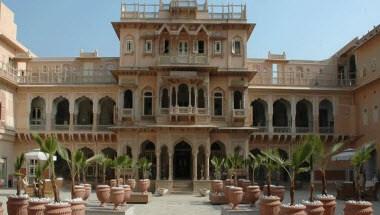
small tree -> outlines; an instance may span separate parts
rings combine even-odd
[[[117,157],[114,161],[113,159],[112,167],[115,169],[115,173],[117,184],[118,187],[119,185],[119,180],[121,173],[121,169],[122,171],[123,167],[127,161],[128,159],[129,158],[125,155]]]
[[[102,153],[98,155],[97,155],[96,159],[95,159],[98,164],[102,167],[102,180],[103,184],[106,184],[106,172],[107,168],[111,167],[113,162],[112,159],[108,158]]]
[[[234,183],[236,186],[237,182],[237,170],[243,168],[245,163],[244,160],[244,158],[240,155],[235,153],[235,154],[228,156],[224,163],[225,164],[225,168],[227,169],[231,179],[234,179]]]
[[[97,160],[97,157],[100,155],[95,155],[89,158],[86,158],[86,157],[82,151],[79,152],[81,152],[77,162],[77,166],[79,171],[78,170],[78,175],[82,174],[82,179],[83,183],[87,184],[87,179],[86,175],[88,168],[91,164]]]
[[[268,192],[268,196],[271,196],[271,182],[272,172],[274,172],[280,169],[280,167],[277,162],[270,158],[272,157],[280,157],[278,150],[270,149],[269,149],[261,153],[264,155],[258,155],[259,158],[261,162],[261,164],[266,170],[266,181]]]
[[[314,192],[315,188],[314,181],[314,177],[315,165],[318,161],[320,159],[322,147],[323,147],[323,143],[320,138],[319,136],[313,135],[308,135],[303,139],[304,144],[310,144],[312,147],[312,152],[309,158],[310,172],[310,181],[309,196],[309,200],[310,202],[314,202]]]
[[[211,160],[211,164],[213,165],[214,169],[214,176],[216,180],[221,180],[222,176],[222,169],[225,161],[224,158],[220,158],[216,156],[214,156]]]
[[[261,163],[260,156],[255,156],[254,154],[250,153],[249,152],[249,157],[247,161],[247,166],[252,169],[252,184],[255,184],[255,172],[258,167],[260,167]]]
[[[54,201],[56,202],[60,202],[59,192],[57,188],[56,181],[55,168],[54,161],[54,157],[61,146],[53,136],[49,136],[45,139],[44,140],[38,135],[33,135],[34,140],[35,140],[40,147],[40,150],[48,155],[47,164],[49,167],[51,174],[50,179],[51,179],[54,196]]]
[[[152,165],[152,164],[149,160],[144,157],[142,158],[140,158],[137,164],[138,168],[142,171],[143,177],[143,179],[148,179],[149,177]]]
[[[39,162],[35,168],[35,176],[33,184],[34,186],[34,195],[40,198],[44,197],[43,186],[43,174],[48,167],[48,163],[46,161],[42,166]]]
[[[362,190],[365,185],[365,177],[364,164],[371,158],[371,154],[375,149],[375,145],[371,143],[369,144],[363,145],[362,147],[357,150],[351,160],[351,162],[354,168],[354,173],[355,189],[358,202],[362,200]]]
[[[21,195],[21,184],[22,179],[21,179],[23,175],[21,171],[21,169],[25,161],[25,157],[23,152],[21,155],[16,158],[16,161],[14,165],[15,173],[16,179],[17,177],[16,195],[19,196]]]
[[[126,173],[124,173],[128,170],[134,169],[133,168],[133,160],[128,156],[126,156],[126,158],[122,165],[123,175],[124,182],[126,182]]]
[[[63,158],[61,159],[65,160],[68,166],[70,173],[72,183],[71,186],[71,197],[74,198],[74,188],[76,183],[76,179],[75,179],[78,174],[80,169],[78,164],[82,158],[83,154],[81,151],[77,150],[73,151],[74,152],[70,156],[67,150],[63,147],[59,147],[58,150],[58,154]]]
[[[326,170],[328,165],[331,160],[332,157],[340,152],[343,148],[345,144],[344,142],[337,143],[333,145],[331,149],[326,149],[325,146],[322,141],[317,141],[314,143],[314,147],[313,160],[316,161],[313,165],[313,168],[315,163],[316,165],[319,170],[321,174],[322,184],[322,195],[327,195],[327,187]]]
[[[305,143],[307,144],[301,144],[297,145],[294,151],[293,151],[289,160],[284,160],[279,156],[275,154],[267,155],[267,156],[282,167],[290,178],[290,197],[291,201],[290,205],[295,205],[295,186],[296,176],[301,173],[309,171],[310,167],[304,167],[305,161],[306,163],[309,159],[309,158],[313,151],[313,146],[310,144]]]

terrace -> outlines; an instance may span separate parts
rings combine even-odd
[[[195,12],[206,13],[206,15],[201,17],[203,19],[220,20],[226,19],[241,20],[246,20],[246,6],[244,3],[236,4],[238,3],[220,4],[208,4],[207,0],[202,3],[196,0],[175,0],[168,2],[161,1],[156,3],[141,3],[139,1],[132,3],[121,2],[121,20],[132,19],[152,19],[165,18],[167,17],[161,16],[161,12],[169,12],[175,10],[183,10],[185,9],[190,10],[194,10]]]

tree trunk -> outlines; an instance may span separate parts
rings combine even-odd
[[[292,206],[295,205],[295,175],[293,171],[291,179],[290,196],[291,202],[290,206],[291,204]]]
[[[87,183],[86,174],[86,169],[83,169],[82,176],[83,183],[86,184]]]
[[[21,180],[21,176],[17,176],[16,189],[17,189],[16,194],[18,196],[20,196],[21,192],[21,188],[20,184]]]
[[[56,178],[55,174],[54,161],[51,161],[51,166],[52,164],[51,168],[52,172],[51,177],[52,186],[54,195],[54,201],[56,202],[60,202],[59,193],[59,191],[57,189],[56,182],[55,178]]]
[[[267,182],[268,196],[271,196],[271,174],[269,171],[267,174]]]
[[[74,194],[75,180],[75,176],[74,174],[71,178],[72,182],[71,189],[71,198],[74,199]]]
[[[107,184],[106,183],[106,169],[107,168],[103,167],[103,177],[102,175],[103,179],[103,185]]]
[[[327,185],[326,174],[325,170],[321,170],[322,186],[322,193],[323,195],[327,195]]]

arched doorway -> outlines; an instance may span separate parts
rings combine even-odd
[[[149,179],[155,179],[156,177],[156,155],[155,150],[156,152],[156,147],[154,143],[148,140],[147,140],[143,142],[141,146],[141,152],[139,157],[142,158],[146,158],[150,163],[151,161],[152,165],[149,177],[151,178]],[[142,176],[143,173],[141,172],[139,173],[142,178],[143,174]]]
[[[173,166],[174,168],[174,178],[176,179],[189,180],[192,178],[192,150],[191,146],[187,143],[183,141],[175,145],[174,152]]]

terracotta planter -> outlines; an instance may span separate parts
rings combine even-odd
[[[85,184],[83,185],[85,189],[85,194],[83,198],[83,200],[87,200],[90,196],[91,194],[92,188],[91,184]]]
[[[297,206],[297,207],[286,205],[282,205],[281,204],[280,209],[279,215],[306,215],[305,208],[306,210],[306,207],[302,205],[303,206]]]
[[[322,202],[325,212],[324,210],[324,215],[335,215],[336,205],[336,198],[334,196],[322,197],[320,196],[316,198],[316,199]]]
[[[0,202],[0,215],[4,215],[3,214],[2,202]]]
[[[139,190],[143,193],[147,193],[148,190],[150,185],[150,180],[148,179],[140,179],[138,182],[138,186]]]
[[[114,205],[114,210],[118,210],[120,205],[124,202],[125,196],[124,188],[122,187],[112,187],[111,190],[111,201]]]
[[[225,187],[224,190],[224,195],[227,203],[230,203],[230,189],[234,187],[235,186],[231,186],[229,185]]]
[[[247,189],[246,194],[248,199],[247,199],[251,206],[255,206],[255,204],[259,198],[261,194],[261,191],[259,186],[248,186]]]
[[[346,202],[344,210],[344,215],[373,215],[374,213],[374,211],[372,207],[372,203],[368,202],[361,202],[349,201],[347,202]]]
[[[271,195],[273,196],[277,196],[279,197],[281,202],[283,201],[285,192],[285,187],[283,186],[279,186],[271,185]],[[264,187],[265,195],[268,195],[268,187],[266,184]]]
[[[46,199],[47,200],[30,201],[29,201],[27,209],[28,209],[28,215],[44,215],[44,214],[46,207],[47,204],[51,202],[50,201]]]
[[[72,213],[71,206],[68,202],[67,204],[50,204],[46,205],[45,215],[71,215]]]
[[[124,191],[124,202],[126,203],[130,200],[132,191],[131,190],[130,186],[128,185],[123,185]]]
[[[86,206],[85,201],[74,201],[70,202],[71,205],[72,215],[85,215],[86,213]]]
[[[232,179],[226,179],[224,182],[224,186],[234,186],[234,180]]]
[[[242,202],[244,193],[242,188],[238,187],[232,187],[234,188],[230,188],[229,195],[230,203],[232,203],[232,209],[237,209],[239,204]]]
[[[242,187],[244,192],[248,191],[247,190],[247,187],[251,185],[251,181],[249,180],[245,180],[247,179],[243,180],[241,183],[241,186],[239,187]]]
[[[127,180],[126,184],[129,185],[132,191],[135,190],[136,184],[136,180],[134,179],[127,179]]]
[[[222,193],[223,191],[223,181],[221,180],[212,180],[211,182],[212,192],[215,193]]]
[[[110,186],[106,185],[98,185],[96,188],[96,193],[97,197],[101,204],[99,205],[102,207],[104,207],[104,204],[110,201],[111,190]]]
[[[264,197],[260,199],[260,214],[263,215],[278,215],[280,210],[281,202],[279,197],[273,196],[270,198],[266,196],[264,196]]]
[[[118,181],[119,186],[120,185],[124,185],[124,181],[123,178],[119,178]]]
[[[117,185],[117,180],[115,179],[111,179],[110,182],[110,186],[112,187],[116,187]]]
[[[74,198],[80,198],[84,199],[86,192],[85,187],[82,185],[78,185],[74,186]]]
[[[9,215],[27,215],[28,213],[27,206],[28,208],[28,197],[20,197],[14,196],[10,196],[8,197],[7,206],[7,210]]]
[[[305,209],[307,215],[323,215],[325,210],[324,211],[323,203],[319,201],[315,202],[311,202],[313,203],[308,202],[306,204],[305,202],[303,203],[306,207],[306,211]]]

